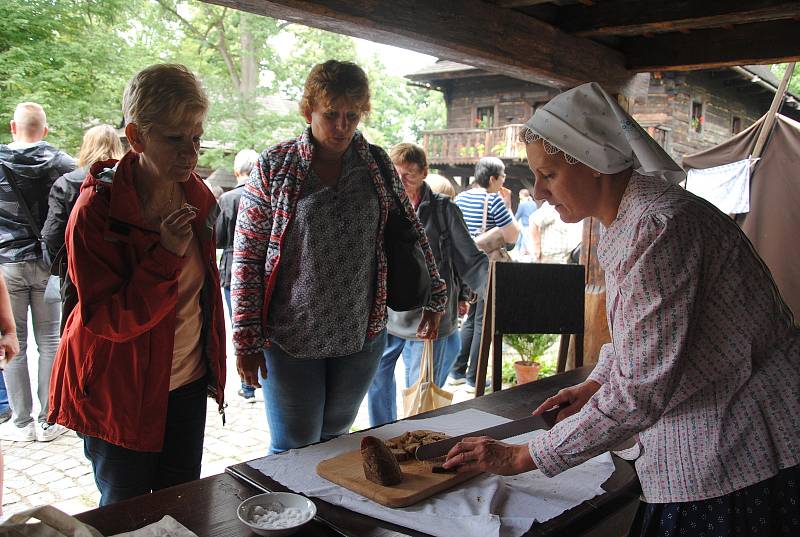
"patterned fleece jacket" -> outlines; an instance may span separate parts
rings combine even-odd
[[[300,137],[273,146],[261,154],[241,197],[235,235],[231,288],[233,312],[233,340],[237,356],[257,354],[269,346],[269,336],[266,329],[269,304],[278,272],[283,238],[294,215],[303,185],[310,173],[314,148],[309,127]],[[387,315],[386,298],[387,264],[384,248],[384,230],[389,211],[395,207],[393,198],[386,189],[386,183],[381,175],[380,168],[392,171],[391,185],[403,205],[403,210],[418,232],[432,282],[432,294],[426,309],[436,312],[444,311],[447,299],[446,284],[439,276],[435,260],[423,228],[385,151],[377,147],[376,154],[384,161],[380,165],[373,157],[368,143],[360,132],[356,131],[352,142],[358,154],[368,167],[370,177],[375,187],[381,211],[376,245],[377,276],[367,335],[371,337],[379,333],[386,325]]]

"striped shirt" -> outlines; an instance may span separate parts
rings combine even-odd
[[[703,200],[668,182],[634,174],[622,199],[617,216],[600,238],[597,256],[605,272],[608,320],[613,340],[601,349],[600,360],[590,377],[602,386],[582,409],[530,443],[531,458],[547,476],[555,475],[611,448],[638,432],[641,453],[636,465],[646,502],[659,503],[695,501],[718,497],[768,479],[783,469],[800,464],[800,333],[764,265],[740,229],[730,219]]]
[[[488,194],[484,188],[477,187],[463,192],[456,197],[454,201],[461,210],[470,233],[473,237],[495,227],[503,227],[512,223],[513,219],[502,199],[497,193]],[[486,230],[482,230],[484,207],[487,194],[489,198]]]

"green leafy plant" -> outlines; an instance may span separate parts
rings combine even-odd
[[[549,347],[551,347],[558,337],[556,334],[507,334],[503,336],[504,338],[504,343],[510,346],[517,351],[523,360],[533,361],[542,356]]]
[[[505,142],[498,142],[498,143],[494,145],[491,149],[491,151],[492,155],[500,157],[504,155],[506,150],[506,146]]]
[[[504,334],[504,344],[510,346],[522,360],[540,362],[540,377],[550,376],[556,372],[556,357],[546,357],[546,353],[558,339],[558,335],[554,334]],[[518,357],[504,357],[502,368],[502,378],[504,383],[512,384],[516,382],[516,374],[513,363]]]

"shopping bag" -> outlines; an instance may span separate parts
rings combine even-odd
[[[104,537],[97,530],[81,522],[77,519],[52,506],[47,505],[33,508],[17,513],[9,517],[0,524],[0,537]],[[38,523],[27,523],[32,519],[38,520]]]
[[[433,342],[425,339],[420,367],[420,375],[417,382],[402,391],[405,417],[436,409],[451,404],[453,394],[439,387],[434,383],[433,364]]]

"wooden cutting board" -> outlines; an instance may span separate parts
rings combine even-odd
[[[411,505],[474,477],[481,472],[458,473],[432,473],[430,463],[413,460],[405,461],[400,463],[404,478],[400,484],[391,487],[379,485],[366,479],[364,475],[360,450],[355,450],[320,462],[315,469],[318,475],[328,480],[376,502],[389,507],[403,507]]]

